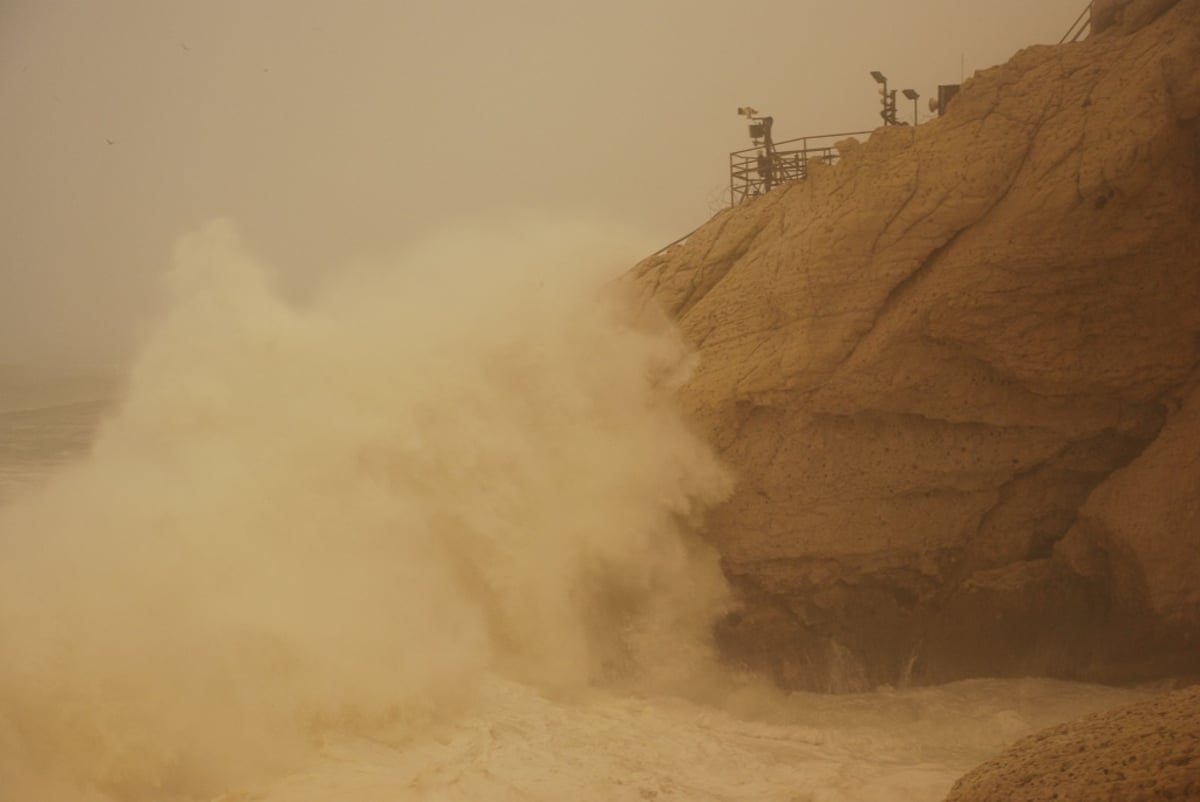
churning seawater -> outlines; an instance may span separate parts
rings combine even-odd
[[[512,223],[438,239],[389,269],[356,270],[303,304],[287,303],[225,225],[185,241],[171,275],[174,303],[130,371],[119,374],[29,366],[0,368],[0,800],[49,802],[225,799],[330,802],[430,800],[880,800],[939,800],[961,773],[1033,729],[1144,697],[1142,692],[1042,680],[986,680],[851,695],[781,694],[720,664],[711,647],[710,624],[730,603],[715,555],[697,534],[706,508],[720,501],[734,480],[676,413],[670,399],[693,359],[668,325],[630,318],[594,292],[612,259],[598,233],[570,227],[514,233]]]

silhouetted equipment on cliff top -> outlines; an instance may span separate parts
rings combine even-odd
[[[749,131],[753,147],[730,153],[730,205],[735,206],[751,198],[768,192],[780,184],[807,178],[810,162],[832,164],[840,158],[835,143],[842,138],[866,136],[872,132],[853,132],[804,137],[775,142],[772,135],[773,117],[760,115],[756,109],[745,105],[736,112],[750,121]],[[889,89],[887,77],[877,69],[869,74],[880,86],[879,92],[882,108],[879,114],[885,126],[909,125],[897,118],[896,90]],[[960,90],[961,84],[944,84],[938,86],[937,96],[928,100],[929,111],[942,116]],[[1059,43],[1075,42],[1090,32],[1093,5],[1090,1]],[[903,89],[902,94],[913,103],[913,126],[919,123],[919,93],[913,89]]]
[[[913,125],[917,125],[919,122],[918,106],[917,101],[919,98],[919,93],[913,89],[903,89],[903,93],[906,98],[913,101],[914,112]]]
[[[730,153],[730,205],[735,206],[751,198],[768,192],[780,184],[807,178],[811,162],[832,165],[840,157],[835,143],[844,138],[868,136],[869,131],[839,133],[797,138],[776,142],[772,136],[773,117],[760,116],[758,110],[748,106],[737,108],[738,114],[750,120],[749,132],[753,147]],[[885,126],[909,125],[897,119],[896,100],[897,90],[889,90],[887,77],[877,70],[869,73],[879,85],[883,108],[880,114]],[[942,113],[959,89],[959,85],[939,85],[937,98],[929,101],[930,110]],[[903,95],[914,103],[913,126],[919,122],[918,91],[904,88]]]
[[[883,108],[880,115],[885,125],[902,125],[897,119],[896,102],[896,90],[888,90],[888,79],[880,71],[871,71],[871,76],[881,87],[879,91]],[[904,90],[907,92],[912,90]]]
[[[938,85],[938,94],[936,98],[930,98],[928,103],[930,111],[940,115],[944,114],[948,105],[951,101],[958,93],[961,87],[960,84]]]
[[[896,96],[897,90],[888,90],[888,79],[879,71],[871,71],[870,75],[881,86],[879,91],[883,108],[879,114],[885,125],[907,125],[909,124],[898,120],[897,115]],[[919,110],[916,102],[919,97],[919,93],[915,89],[907,88],[902,90],[903,95],[908,99],[914,101],[914,114],[912,125],[919,125]]]
[[[749,133],[756,151],[755,166],[762,192],[769,192],[776,183],[776,164],[778,156],[772,138],[773,116],[758,116],[758,111],[750,106],[738,107],[738,114],[750,120]]]
[[[807,178],[811,163],[832,164],[840,158],[835,144],[842,139],[869,135],[869,131],[828,134],[811,137],[804,137],[776,142],[770,136],[771,123],[759,129],[761,136],[755,136],[756,125],[752,124],[750,130],[754,145],[750,148],[730,153],[730,204],[735,206],[751,198],[765,193],[782,183]],[[760,118],[750,117],[762,121],[773,121],[771,117]]]

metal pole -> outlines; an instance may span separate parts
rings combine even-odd
[[[761,121],[764,127],[764,147],[766,154],[766,161],[767,171],[764,177],[765,181],[764,192],[770,192],[774,185],[774,179],[776,156],[772,134],[773,118],[769,116],[761,118]]]
[[[734,171],[735,163],[733,153],[730,156],[730,206],[732,207],[736,205],[735,196],[735,184]]]

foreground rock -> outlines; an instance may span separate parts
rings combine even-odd
[[[1117,710],[1090,716],[1024,738],[1000,756],[971,771],[957,782],[945,802],[1040,802],[1054,800],[1058,802],[1191,802],[1200,798],[1200,686]]]
[[[1031,48],[970,80],[945,117],[917,128],[885,128],[857,147],[846,146],[841,164],[719,215],[686,242],[635,267],[630,281],[643,302],[664,309],[701,353],[701,366],[683,394],[686,406],[741,476],[738,490],[712,521],[712,535],[744,603],[719,634],[731,658],[771,672],[785,686],[837,690],[997,673],[1121,681],[1200,669],[1200,444],[1200,0],[1102,3],[1107,29],[1076,45]]]

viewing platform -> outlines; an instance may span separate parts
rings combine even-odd
[[[832,165],[840,159],[837,143],[849,138],[859,139],[870,135],[872,131],[856,131],[795,138],[777,142],[772,138],[773,117],[761,115],[756,109],[747,106],[738,108],[738,114],[749,119],[753,146],[729,153],[730,185],[730,206],[736,206],[750,199],[767,193],[781,184],[807,179],[812,164]],[[888,88],[888,79],[879,71],[871,71],[871,76],[881,87],[879,91],[882,104],[881,117],[885,126],[909,125],[897,118],[897,91]],[[1077,42],[1091,33],[1095,5],[1089,1],[1058,44]],[[930,111],[942,114],[960,89],[959,83],[938,85],[937,96],[929,101]],[[919,124],[918,91],[904,88],[903,96],[913,102],[912,126]]]
[[[858,131],[796,138],[766,145],[758,145],[730,153],[730,205],[735,206],[751,198],[765,193],[782,183],[806,179],[812,164],[832,165],[839,160],[837,143],[847,138],[869,137],[871,131]]]

